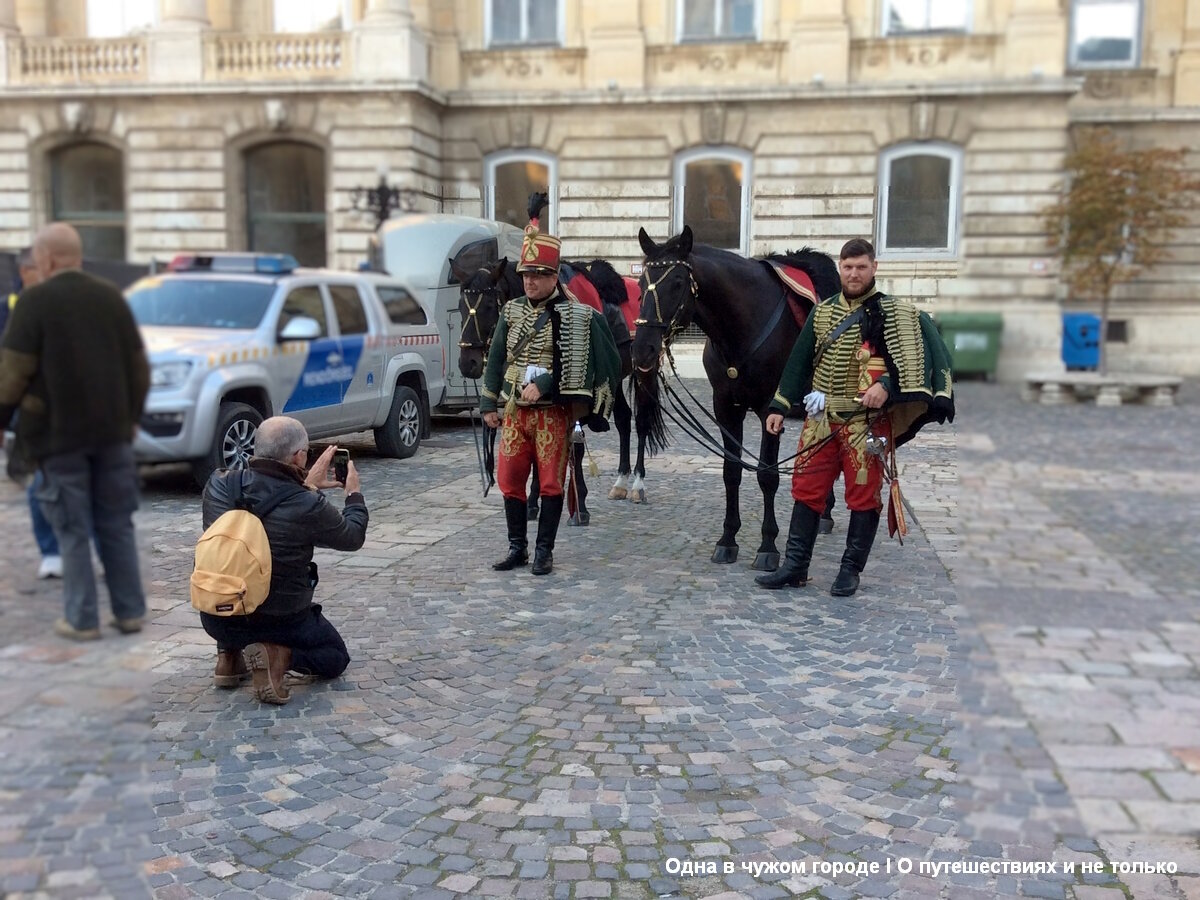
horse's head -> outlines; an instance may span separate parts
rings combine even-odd
[[[487,350],[498,321],[501,307],[508,300],[505,275],[508,259],[502,258],[497,262],[472,272],[454,272],[460,284],[459,310],[461,319],[459,371],[465,378],[474,379],[482,377]]]
[[[657,371],[661,354],[677,333],[690,324],[694,311],[697,287],[689,258],[693,245],[693,235],[690,227],[685,225],[682,232],[661,245],[655,243],[643,229],[639,229],[639,241],[645,255],[639,286],[641,293],[640,312],[632,352],[633,364],[640,377]]]

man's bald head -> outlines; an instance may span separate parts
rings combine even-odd
[[[294,463],[293,457],[302,451],[307,453],[308,437],[305,427],[296,419],[283,416],[269,417],[261,423],[256,431],[254,453],[256,457],[290,463]]]
[[[33,248],[34,261],[41,277],[45,279],[60,271],[82,267],[82,243],[77,230],[67,223],[57,222],[43,227],[35,237]]]

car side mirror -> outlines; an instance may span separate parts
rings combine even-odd
[[[321,325],[318,321],[310,317],[302,316],[296,316],[289,321],[278,334],[279,341],[300,340],[312,340],[320,337],[322,333]]]

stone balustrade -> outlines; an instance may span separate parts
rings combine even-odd
[[[218,34],[207,37],[207,73],[216,80],[263,80],[302,77],[340,76],[348,72],[347,35],[343,32],[306,34],[269,33],[256,35],[238,34]]]
[[[17,51],[11,58],[10,83],[42,85],[46,84],[126,82],[144,80],[146,76],[146,39],[141,35],[110,39],[25,38],[16,43]]]

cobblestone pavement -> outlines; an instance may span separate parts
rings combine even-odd
[[[504,544],[501,498],[482,500],[469,428],[444,422],[414,460],[378,460],[369,441],[351,440],[373,516],[367,546],[357,554],[320,553],[322,598],[355,658],[342,680],[298,688],[290,706],[262,707],[246,689],[224,693],[210,686],[214,650],[187,603],[186,580],[199,523],[199,498],[180,468],[147,471],[138,526],[154,620],[141,635],[76,646],[49,633],[60,607],[55,585],[39,581],[23,494],[5,481],[0,494],[0,892],[13,897],[773,897],[1200,897],[1200,636],[1196,518],[1197,386],[1189,384],[1180,410],[1028,407],[1006,387],[963,384],[957,429],[931,429],[901,453],[904,486],[917,520],[903,548],[881,536],[856,598],[829,597],[846,524],[818,542],[808,589],[770,593],[753,587],[750,570],[760,517],[754,481],[743,482],[742,561],[727,568],[708,563],[722,510],[720,464],[684,442],[650,465],[648,506],[606,501],[616,436],[590,441],[606,476],[593,484],[591,528],[562,528],[552,577],[491,572]],[[1055,863],[1055,872],[922,872],[921,863],[995,864]],[[1122,863],[1173,864],[1175,874],[1129,874]]]

